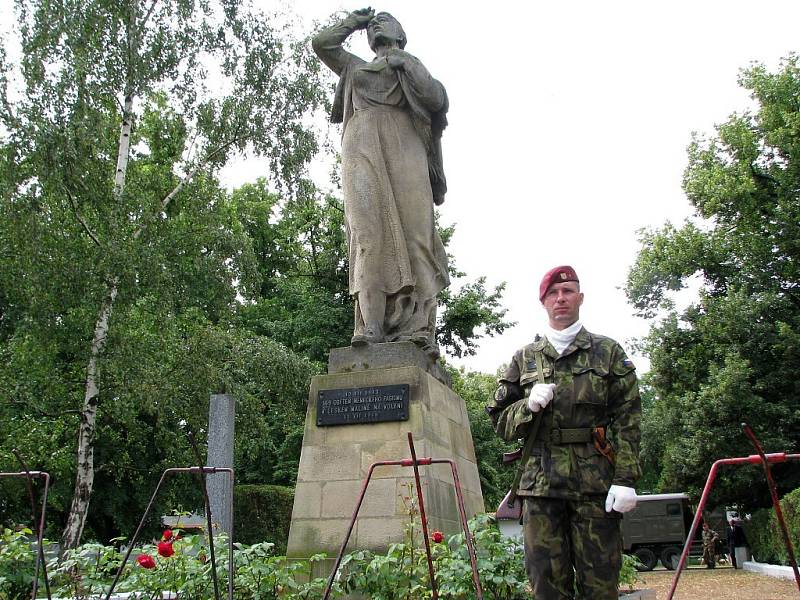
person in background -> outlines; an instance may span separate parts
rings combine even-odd
[[[734,539],[735,535],[734,528],[735,523],[733,519],[731,519],[726,530],[726,539],[728,547],[728,556],[730,564],[735,568],[737,568],[735,554],[735,546]]]
[[[716,564],[716,546],[720,536],[709,526],[707,522],[703,522],[703,527],[702,538],[703,550],[702,561],[705,563],[707,568],[715,568]]]

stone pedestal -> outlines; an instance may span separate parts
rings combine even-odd
[[[468,518],[485,511],[465,402],[438,378],[445,378],[437,366],[412,344],[395,343],[369,346],[367,350],[335,349],[331,354],[330,373],[312,379],[287,552],[288,558],[306,558],[316,553],[325,552],[332,558],[319,574],[326,575],[341,545],[354,510],[363,480],[374,461],[409,459],[407,431],[413,434],[417,456],[450,459],[456,462]],[[405,525],[410,521],[402,497],[410,494],[408,484],[414,481],[413,469],[409,467],[376,467],[347,550],[365,549],[383,553],[391,543],[403,541]],[[316,403],[319,391],[393,385],[408,384],[410,396],[409,419],[405,421],[327,426],[317,426]],[[448,464],[419,467],[430,531],[437,529],[449,534],[461,531],[452,473]]]

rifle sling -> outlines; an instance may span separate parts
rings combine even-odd
[[[517,498],[518,487],[528,459],[530,456],[533,446],[536,441],[546,407],[544,410],[540,410],[536,415],[532,426],[525,443],[521,459],[512,484],[508,502],[508,507],[513,507]],[[534,352],[537,370],[538,383],[545,383],[544,378],[542,352],[538,350]]]

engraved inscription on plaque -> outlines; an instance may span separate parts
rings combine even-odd
[[[409,384],[400,385],[378,386],[363,388],[325,390],[319,391],[317,402],[317,425],[321,426],[409,420]]]

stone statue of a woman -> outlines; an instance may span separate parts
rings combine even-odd
[[[340,77],[330,120],[343,123],[342,156],[342,179],[349,254],[349,286],[356,303],[353,345],[409,340],[423,348],[433,357],[439,356],[435,335],[437,293],[449,284],[446,253],[434,224],[433,205],[442,203],[446,187],[442,164],[440,140],[448,104],[445,90],[417,58],[404,51],[406,36],[399,22],[387,13],[364,9],[357,10],[313,38],[313,48],[322,61]],[[341,44],[355,31],[365,28],[375,57],[370,63],[346,51]]]

